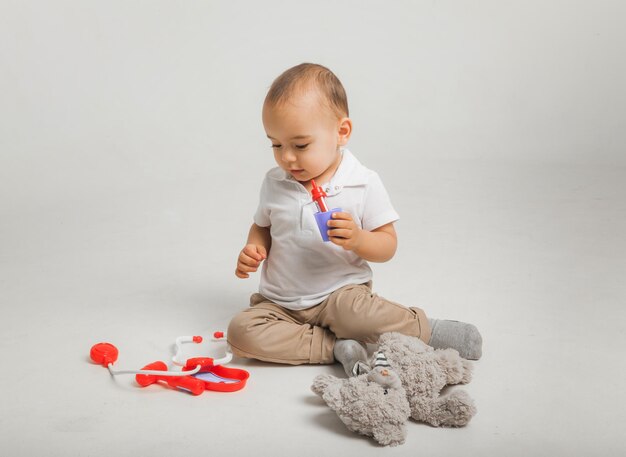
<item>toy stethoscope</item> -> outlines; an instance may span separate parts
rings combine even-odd
[[[167,365],[161,361],[154,362],[144,367],[140,370],[116,370],[112,368],[117,359],[119,351],[113,344],[104,342],[96,344],[91,348],[90,356],[93,361],[107,368],[113,376],[124,374],[135,374],[137,382],[142,388],[162,380],[171,387],[198,395],[205,390],[210,390],[224,392],[231,392],[239,390],[244,387],[249,376],[247,371],[239,369],[227,368],[223,366],[231,361],[233,356],[228,346],[223,357],[216,359],[208,357],[196,357],[182,361],[179,356],[184,343],[194,342],[198,344],[204,340],[201,336],[181,336],[176,339],[176,352],[172,360],[174,365],[181,367],[181,371],[168,370]],[[215,332],[213,337],[217,340],[225,337],[225,332]]]

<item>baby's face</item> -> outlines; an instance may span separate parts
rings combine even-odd
[[[311,91],[306,94],[298,97],[276,106],[264,106],[263,113],[263,124],[268,137],[271,141],[276,163],[284,170],[291,174],[297,181],[306,182],[315,179],[318,185],[325,183],[331,178],[341,159],[339,151],[339,146],[345,145],[349,136],[349,128],[347,136],[342,134],[342,120],[337,119],[331,110],[320,103],[317,93]]]

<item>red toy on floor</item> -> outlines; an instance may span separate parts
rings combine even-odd
[[[107,367],[112,375],[127,374],[135,374],[136,382],[142,387],[161,382],[173,388],[198,395],[207,390],[222,392],[232,392],[240,390],[245,386],[250,374],[245,370],[233,368],[227,368],[222,366],[232,360],[232,353],[227,349],[225,356],[219,359],[215,359],[208,357],[194,357],[181,362],[179,355],[183,343],[192,342],[199,344],[203,341],[201,336],[184,336],[176,339],[176,354],[173,358],[173,364],[182,367],[180,371],[169,370],[166,364],[160,360],[147,365],[140,370],[115,370],[111,367],[117,360],[119,352],[113,344],[104,342],[95,344],[91,349],[90,354],[92,361]],[[225,337],[224,332],[214,332],[214,339],[221,339]]]

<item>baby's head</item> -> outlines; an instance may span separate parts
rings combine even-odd
[[[266,133],[271,142],[277,164],[299,181],[306,182],[315,179],[321,184],[325,183],[334,173],[341,160],[340,147],[346,145],[352,132],[352,124],[349,115],[346,93],[339,79],[328,69],[320,65],[304,63],[286,70],[273,83],[265,99],[263,107],[263,122]]]

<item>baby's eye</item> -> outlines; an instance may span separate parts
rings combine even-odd
[[[310,144],[306,144],[302,145],[296,145],[296,147],[298,150],[302,150],[306,149],[309,145]]]
[[[274,149],[280,148],[282,146],[279,144],[273,144],[270,146]]]

